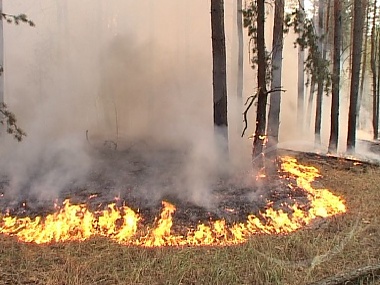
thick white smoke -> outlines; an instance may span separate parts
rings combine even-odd
[[[6,194],[17,198],[32,195],[42,198],[54,199],[64,190],[86,184],[86,179],[104,166],[95,149],[118,146],[114,157],[125,155],[129,160],[114,162],[104,168],[102,178],[115,181],[112,191],[116,194],[134,186],[148,197],[159,199],[164,195],[174,194],[207,207],[212,203],[211,191],[219,175],[231,169],[242,171],[249,171],[251,142],[246,138],[254,129],[254,109],[250,114],[250,122],[246,137],[240,138],[242,127],[242,108],[236,99],[236,39],[234,19],[235,0],[226,0],[226,34],[228,68],[230,159],[217,152],[212,119],[212,74],[210,16],[210,1],[200,0],[172,0],[108,1],[40,0],[29,2],[4,0],[4,12],[12,14],[24,13],[37,24],[34,28],[24,25],[5,25],[4,37],[5,47],[5,97],[10,109],[16,113],[20,126],[29,134],[22,143],[16,143],[9,137],[1,137],[1,172],[10,179]],[[296,62],[297,54],[293,46],[294,36],[288,34],[284,54],[283,87],[288,91],[282,95],[281,132],[281,141],[305,141],[296,125]],[[248,58],[249,45],[246,38],[245,47],[244,99],[255,92],[255,73],[251,70]],[[149,165],[146,178],[136,181],[136,174],[145,165]],[[271,41],[269,25],[267,42]]]

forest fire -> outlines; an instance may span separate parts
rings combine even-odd
[[[105,210],[91,212],[85,204],[73,205],[67,199],[55,213],[42,217],[32,218],[28,217],[22,218],[6,215],[0,219],[0,233],[5,235],[14,236],[20,241],[41,244],[54,242],[83,241],[96,236],[106,237],[116,242],[127,245],[135,245],[148,247],[169,246],[182,246],[187,245],[191,246],[210,245],[222,246],[243,243],[251,236],[257,234],[285,234],[290,233],[310,223],[313,219],[320,217],[324,218],[345,212],[346,208],[343,200],[326,189],[314,189],[311,185],[315,178],[321,176],[316,168],[301,165],[297,163],[296,159],[288,157],[282,157],[280,178],[285,181],[289,181],[288,187],[300,187],[305,191],[310,202],[308,209],[301,207],[296,203],[289,207],[290,215],[282,210],[275,210],[268,202],[268,208],[257,216],[253,215],[248,216],[246,222],[230,225],[224,220],[213,221],[208,224],[199,224],[195,227],[187,230],[183,235],[173,230],[173,215],[176,209],[174,205],[167,202],[162,202],[162,208],[160,216],[156,221],[151,229],[141,224],[142,217],[127,206],[118,207],[114,204],[109,204]],[[296,179],[297,185],[291,185],[291,180]]]

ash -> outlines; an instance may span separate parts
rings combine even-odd
[[[291,215],[290,206],[296,203],[306,210],[310,205],[305,191],[297,187],[295,179],[289,178],[272,177],[258,181],[249,171],[237,173],[231,171],[212,176],[204,185],[209,185],[200,196],[204,195],[204,201],[199,202],[193,199],[193,193],[188,188],[188,178],[183,170],[188,158],[187,152],[171,149],[162,149],[148,150],[140,146],[133,146],[122,151],[114,150],[90,150],[94,161],[91,170],[82,182],[72,181],[71,185],[62,190],[55,199],[44,199],[37,195],[30,193],[26,187],[16,198],[9,194],[11,190],[8,178],[2,175],[0,183],[0,212],[15,216],[43,216],[57,211],[54,205],[62,205],[63,200],[70,199],[71,204],[84,203],[93,211],[104,209],[109,203],[114,203],[118,206],[126,205],[139,213],[143,218],[142,224],[152,224],[159,215],[164,200],[176,205],[176,211],[173,217],[176,226],[193,227],[198,224],[223,219],[229,224],[246,221],[248,214],[254,214],[260,218],[260,212],[264,212],[269,206],[277,210],[281,209]],[[200,182],[194,181],[196,185]]]

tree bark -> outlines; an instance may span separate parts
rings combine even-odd
[[[324,80],[319,78],[318,81],[317,96],[316,111],[315,134],[315,141],[316,145],[320,145],[321,143],[321,137],[320,133],[321,133],[322,110],[323,93],[324,87]],[[324,5],[325,5],[324,1],[320,0],[319,0],[318,15],[318,34],[319,38],[318,47],[322,59],[325,59],[326,55],[323,41],[324,29]],[[317,77],[319,77],[318,74]]]
[[[378,104],[379,104],[377,96],[377,77],[376,62],[377,58],[376,45],[376,29],[377,7],[377,1],[375,0],[373,6],[373,19],[371,33],[371,57],[370,61],[371,61],[372,83],[373,105],[372,107],[373,115],[372,119],[373,131],[374,132],[373,137],[375,140],[378,139]]]
[[[226,57],[225,40],[224,17],[224,0],[211,0],[211,17],[212,39],[213,67],[213,85],[214,121],[215,131],[222,134],[223,141],[221,146],[226,150],[228,150],[228,131],[227,108],[227,94],[226,71]]]
[[[316,85],[314,79],[315,78],[311,78],[311,82],[309,84],[309,95],[307,105],[307,109],[306,126],[307,128],[311,128],[311,127],[312,109],[314,100],[315,86]]]
[[[328,150],[329,152],[336,153],[338,144],[339,122],[339,105],[340,89],[339,91],[340,83],[340,59],[342,36],[342,14],[341,16],[342,5],[341,0],[335,0],[334,5],[334,46],[333,63],[332,86],[332,92],[331,115],[331,121],[330,138]]]
[[[265,37],[264,33],[265,23],[265,0],[257,0],[257,46],[258,68],[257,74],[258,88],[258,99],[256,119],[256,127],[255,134],[253,140],[252,161],[254,170],[258,170],[264,166],[264,154],[263,152],[266,141],[266,109],[267,101],[266,78],[266,68]]]
[[[2,18],[0,20],[0,104],[4,103],[4,43],[3,24],[3,18]],[[3,10],[3,2],[4,1],[0,0],[0,8],[1,18],[2,16]]]
[[[298,51],[298,86],[297,107],[297,124],[301,130],[301,134],[303,133],[304,127],[304,108],[305,102],[304,104],[305,90],[304,92],[305,87],[304,76],[305,76],[304,71],[304,50],[300,47],[299,46]],[[299,7],[300,11],[303,11],[304,5],[304,0],[299,0]],[[301,22],[301,27],[300,27],[302,30],[302,24]]]
[[[241,112],[243,96],[243,78],[244,64],[243,66],[244,60],[244,48],[243,35],[242,6],[242,0],[237,0],[237,8],[236,6],[237,12],[236,10],[237,16],[237,26],[238,48],[238,64],[237,85],[237,89],[238,105],[240,112]]]
[[[379,126],[379,122],[380,104],[380,88],[379,90],[380,82],[380,64],[378,63],[376,64],[377,70],[377,76],[376,101],[377,102],[376,109],[377,126]],[[376,62],[377,62],[380,56],[380,29],[377,28],[376,35],[376,42],[377,40],[376,47],[377,45],[376,52]]]
[[[363,23],[362,16],[363,18],[362,6],[363,4],[361,0],[354,0],[354,17],[353,44],[352,51],[353,49],[352,60],[352,68],[350,94],[350,104],[349,111],[348,128],[347,147],[347,151],[351,153],[355,152],[356,136],[356,126],[357,112],[359,85],[360,74],[361,58],[362,49],[363,29]]]
[[[361,78],[359,96],[358,100],[357,119],[357,127],[360,128],[359,117],[361,107],[362,97],[363,99],[364,84],[366,72],[367,64],[367,52],[368,42],[367,38],[369,26],[369,4],[366,0],[364,10],[364,14],[366,14],[365,23],[364,35],[365,35],[364,41],[363,54],[362,65]]]
[[[266,148],[270,150],[270,154],[276,157],[276,153],[279,135],[280,115],[281,94],[282,74],[282,64],[283,42],[283,34],[284,12],[284,0],[276,0],[275,3],[275,9],[274,22],[273,33],[272,56],[272,71],[271,90],[277,90],[272,92],[270,96],[270,103],[268,121],[268,144]]]
[[[315,126],[314,127],[315,141],[315,145],[321,145],[321,131],[322,113],[322,109],[323,85],[322,85],[318,83],[317,86],[316,106]]]

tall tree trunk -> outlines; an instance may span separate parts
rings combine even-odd
[[[318,81],[317,95],[316,110],[315,134],[315,141],[316,145],[320,145],[321,143],[321,134],[320,136],[321,131],[322,111],[322,103],[323,97],[324,83],[323,79],[319,78],[321,76],[317,75]],[[324,5],[325,5],[324,1],[320,0],[319,0],[318,15],[318,34],[319,38],[318,49],[321,55],[321,58],[325,59],[324,58],[323,56],[325,56],[324,49],[323,37],[324,33]]]
[[[340,59],[342,36],[342,14],[341,16],[342,5],[341,0],[335,0],[334,5],[334,46],[333,63],[332,86],[332,92],[331,115],[331,121],[330,138],[328,150],[333,153],[337,152],[338,141],[339,125],[339,97],[340,89],[339,91],[340,79]]]
[[[304,76],[305,76],[304,71],[304,51],[300,46],[298,49],[298,86],[297,107],[297,124],[301,130],[301,134],[303,133],[304,127],[304,100],[305,94],[304,96],[305,90],[304,92],[305,87]],[[299,0],[299,10],[303,12],[304,4],[304,0]],[[302,22],[300,25],[302,26]]]
[[[331,6],[331,0],[327,0],[327,11],[325,21],[325,31],[326,35],[325,44],[325,51],[327,51],[327,43],[329,42],[330,28],[330,22]]]
[[[239,113],[241,113],[243,93],[243,78],[244,64],[243,66],[244,60],[244,52],[243,31],[243,23],[242,19],[243,15],[242,10],[242,0],[237,0],[237,5],[236,9],[237,17],[237,26],[238,48],[238,63],[237,84],[237,91],[238,103]]]
[[[214,125],[217,132],[222,134],[223,141],[221,144],[224,150],[228,150],[228,133],[227,110],[227,94],[226,71],[226,59],[225,40],[224,17],[224,0],[211,0],[211,17],[212,39],[213,67],[213,92],[214,114]]]
[[[378,68],[378,71],[376,72],[377,76],[376,92],[374,92],[375,100],[376,104],[375,109],[375,115],[377,127],[376,126],[377,138],[375,139],[378,139],[379,132],[378,131],[379,127],[379,123],[380,103],[380,92],[379,88],[380,84],[379,80],[380,76],[379,71],[380,68],[378,62],[377,62],[380,56],[380,31],[377,27],[376,32],[376,38],[375,43],[376,41],[375,56],[375,69]]]
[[[309,95],[307,105],[307,109],[306,126],[307,128],[311,128],[311,124],[312,110],[314,100],[315,86],[316,85],[315,82],[314,78],[312,76],[309,86]]]
[[[360,69],[362,46],[363,28],[363,23],[362,16],[363,18],[362,6],[363,4],[361,0],[354,0],[354,21],[353,40],[352,38],[353,43],[352,66],[351,84],[350,91],[350,104],[349,111],[348,128],[347,147],[347,151],[352,154],[355,150],[356,136],[356,126],[358,94],[359,88]]]
[[[272,92],[270,96],[270,104],[268,120],[268,146],[270,153],[273,157],[277,156],[276,153],[278,141],[279,133],[279,127],[280,123],[279,119],[280,115],[281,93],[282,75],[282,64],[283,42],[283,34],[284,12],[284,0],[276,0],[275,3],[275,11],[273,33],[272,56],[272,73],[271,88]]]
[[[256,127],[255,134],[253,140],[252,161],[254,170],[258,170],[260,168],[264,166],[264,155],[263,151],[266,140],[266,109],[267,101],[266,78],[266,68],[265,38],[264,32],[265,24],[265,0],[257,0],[257,46],[258,68],[257,74],[258,88],[258,99],[256,119]]]
[[[365,22],[364,35],[365,35],[364,40],[363,54],[362,65],[361,77],[360,84],[360,88],[358,101],[357,118],[357,127],[360,128],[360,123],[359,121],[360,117],[359,117],[363,95],[364,87],[364,82],[366,73],[367,63],[367,54],[368,40],[367,40],[369,25],[369,5],[368,1],[369,0],[365,1],[364,13],[362,14],[366,14]]]
[[[371,64],[372,79],[373,105],[373,113],[372,122],[374,135],[373,137],[375,140],[378,139],[378,105],[379,103],[377,99],[377,81],[376,83],[377,77],[376,62],[377,58],[376,45],[376,29],[377,7],[377,1],[375,0],[373,6],[373,19],[371,33],[371,60],[370,58]]]
[[[322,113],[322,109],[323,89],[323,82],[322,84],[318,83],[317,86],[316,106],[315,124],[314,127],[315,141],[315,145],[321,145],[321,133]]]
[[[349,45],[348,64],[348,69],[347,67],[348,74],[350,74],[351,76],[352,71],[351,69],[352,65],[352,61],[353,47],[352,43],[353,43],[353,35],[354,25],[353,27],[354,12],[352,8],[349,15],[347,12],[347,16],[349,16],[351,20],[350,23],[349,28],[350,26],[350,36],[346,43],[343,43],[343,47]],[[349,1],[351,2],[349,5],[351,4],[351,8],[353,5],[353,1]],[[344,37],[342,40],[344,41]]]
[[[4,43],[3,24],[3,20],[2,16],[3,10],[3,2],[4,1],[0,0],[0,12],[1,16],[0,23],[0,104],[3,103],[4,103]]]

